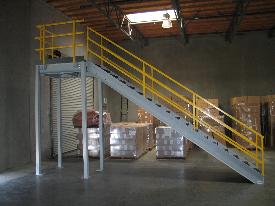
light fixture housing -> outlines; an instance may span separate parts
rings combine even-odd
[[[170,16],[167,12],[166,14],[163,14],[164,19],[163,20],[162,24],[162,28],[166,28],[165,29],[173,27],[172,26],[172,21],[170,20]]]

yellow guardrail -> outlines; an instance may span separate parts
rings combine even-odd
[[[202,127],[206,128],[213,133],[246,156],[251,160],[255,162],[256,166],[264,176],[264,152],[263,137],[260,133],[221,109],[189,88],[183,85],[162,71],[119,45],[91,28],[87,27],[86,34],[86,59],[88,60],[92,56],[98,59],[101,64],[106,64],[141,88],[145,97],[151,97],[156,98],[174,111],[184,115],[193,123],[194,129]],[[80,23],[83,21],[75,20],[73,21],[41,25],[38,26],[40,36],[36,38],[40,43],[40,48],[36,50],[40,53],[40,58],[43,64],[45,63],[45,51],[50,50],[52,53],[54,49],[68,48],[72,48],[72,53],[73,63],[77,57],[75,51],[77,47],[84,47],[82,43],[76,43],[76,36],[85,34],[81,32],[76,31],[76,23]],[[198,101],[201,101],[210,106],[229,119],[235,124],[252,133],[255,137],[251,140],[241,132],[237,130],[215,117],[210,115],[206,110],[198,106]],[[222,132],[215,128],[215,126],[201,118],[201,115],[206,116],[219,125],[226,129],[236,136],[240,138],[246,143],[254,147],[256,150],[249,150],[243,145],[234,140]],[[49,28],[68,24],[72,24],[72,31],[65,33],[57,34],[47,30]],[[64,46],[54,45],[54,38],[68,37],[72,35],[72,44]],[[171,100],[171,96],[178,99],[185,104],[188,104],[192,109],[188,109],[182,104]],[[51,39],[51,46],[46,46],[46,40]]]
[[[72,54],[71,54],[74,63],[76,60],[76,49],[80,47],[84,48],[84,44],[76,42],[76,37],[80,35],[84,35],[85,32],[81,31],[81,32],[77,31],[77,24],[80,23],[84,22],[84,20],[73,20],[71,21],[53,23],[49,24],[37,25],[37,29],[39,30],[39,37],[34,38],[39,41],[39,45],[40,43],[39,49],[35,49],[40,53],[40,62],[41,60],[44,65],[46,62],[46,57],[48,53],[47,53],[49,50],[52,58],[54,57],[54,50],[60,49],[65,49],[72,48]],[[54,41],[57,39],[61,39],[65,37],[69,37],[72,39],[70,40],[66,40],[72,42],[71,44],[63,45],[59,45],[61,44]],[[60,26],[67,26],[67,28],[63,27],[61,33],[56,33],[53,31],[58,30],[59,25]],[[50,42],[49,46],[46,46],[46,45],[50,38]],[[69,32],[65,31],[69,29]]]

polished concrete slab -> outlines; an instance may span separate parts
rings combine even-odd
[[[204,152],[196,150],[192,152],[187,160],[155,160],[154,150],[143,156],[138,161],[124,160],[107,160],[105,166],[105,172],[94,172],[99,166],[99,160],[91,160],[90,168],[91,170],[91,178],[86,181],[81,178],[82,172],[82,160],[78,158],[66,158],[64,164],[64,169],[56,169],[56,162],[52,161],[44,163],[43,175],[38,177],[34,176],[34,167],[31,165],[11,171],[0,174],[0,205],[3,206],[32,206],[61,205],[59,206],[106,205],[118,206],[129,205],[229,205],[247,205],[252,206],[275,205],[275,151],[266,151],[266,176],[264,185],[255,185],[250,183],[245,179]]]

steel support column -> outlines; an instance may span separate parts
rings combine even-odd
[[[57,126],[58,144],[58,168],[62,168],[62,121],[61,104],[61,78],[57,78],[57,89],[56,93],[57,97],[57,121]]]
[[[103,94],[102,81],[99,79],[97,79],[98,85],[98,91],[99,109],[99,131],[100,137],[99,135],[100,149],[100,167],[98,171],[103,171],[104,167],[104,147],[103,130]]]
[[[88,179],[89,177],[89,167],[88,148],[88,142],[87,123],[87,103],[86,84],[86,64],[82,64],[81,67],[81,88],[82,106],[82,125],[83,143],[83,161],[84,167],[83,165],[84,171],[84,176],[83,174],[84,179]]]
[[[41,125],[40,112],[41,114],[40,107],[41,102],[40,89],[40,70],[39,66],[36,66],[35,79],[35,126],[36,144],[36,175],[41,175],[41,142],[40,135]]]

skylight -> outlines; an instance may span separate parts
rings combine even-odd
[[[138,13],[130,14],[126,15],[130,22],[130,24],[137,24],[148,23],[157,22],[161,22],[166,19],[165,18],[163,15],[167,13],[170,15],[170,20],[176,20],[176,18],[174,10],[165,10],[161,11],[157,11],[149,12]]]

